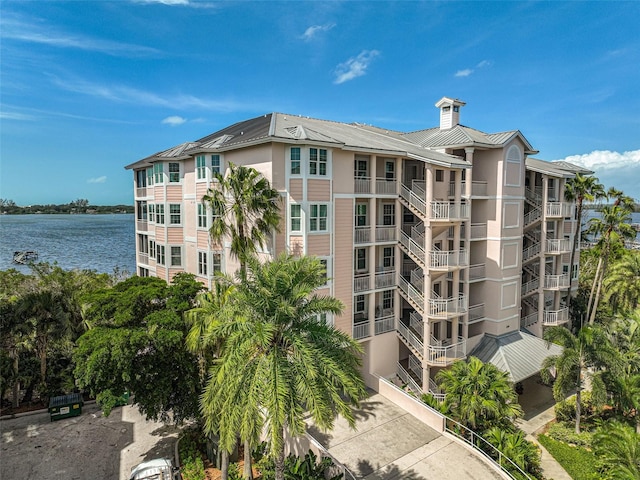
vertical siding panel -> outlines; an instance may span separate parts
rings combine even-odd
[[[353,245],[353,200],[349,199],[336,199],[334,211],[335,212],[334,269],[333,275],[335,288],[335,296],[341,300],[345,306],[343,314],[335,319],[335,324],[336,328],[352,336],[352,306],[353,298],[352,285]]]
[[[307,181],[307,201],[319,201],[326,202],[330,200],[330,182],[327,180],[321,180],[311,179]]]
[[[291,197],[297,202],[301,202],[303,199],[303,193],[302,195],[303,190],[302,185],[303,187],[302,179],[290,179],[289,184],[290,184],[289,193]]]
[[[325,234],[321,235],[307,235],[307,254],[310,255],[322,256],[326,256],[330,255],[330,234]]]

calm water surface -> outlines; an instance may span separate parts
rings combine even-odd
[[[0,215],[0,270],[15,268],[24,273],[30,273],[29,267],[13,264],[13,251],[28,250],[38,251],[40,262],[56,263],[64,269],[91,269],[103,273],[113,273],[115,267],[135,274],[135,223],[133,214],[85,215],[37,215]]]

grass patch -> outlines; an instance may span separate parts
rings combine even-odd
[[[546,435],[539,435],[538,440],[546,449],[561,465],[574,480],[599,480],[602,476],[598,473],[597,466],[597,460],[593,452],[579,446],[572,446],[562,442],[553,439]]]

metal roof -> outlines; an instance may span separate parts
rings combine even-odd
[[[567,162],[560,161],[556,162],[550,162],[530,157],[526,157],[526,167],[529,169],[556,176],[570,178],[574,177],[576,173],[587,174],[592,174],[593,172]]]
[[[507,372],[512,382],[519,382],[536,374],[541,370],[543,361],[549,356],[562,354],[563,348],[523,331],[515,331],[498,336],[486,334],[479,343],[469,354],[478,358],[485,363],[491,363],[501,370]]]

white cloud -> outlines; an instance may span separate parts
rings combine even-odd
[[[463,69],[465,70],[460,70],[456,72],[454,76],[457,77],[466,77],[472,74],[474,70],[470,69]]]
[[[171,126],[177,126],[182,124],[188,121],[184,118],[179,116],[169,116],[162,120],[161,124],[167,124]]]
[[[18,112],[14,112],[0,111],[0,119],[10,120],[27,121],[31,121],[36,119],[34,116]]]
[[[621,153],[607,150],[603,151],[597,150],[586,154],[569,156],[561,160],[595,171],[624,169],[640,167],[640,149],[638,150],[628,151]]]
[[[477,64],[476,68],[481,68],[489,66],[492,64],[489,60],[483,60]]]
[[[380,52],[376,50],[364,50],[356,57],[352,57],[345,62],[338,65],[335,70],[336,78],[334,82],[336,84],[340,84],[366,74],[366,70],[374,58],[378,56]]]
[[[107,179],[107,176],[101,176],[99,177],[91,178],[87,180],[87,183],[105,183]]]
[[[312,40],[318,33],[325,32],[330,30],[336,26],[335,22],[323,25],[314,25],[307,28],[301,37],[303,40],[308,41]]]

